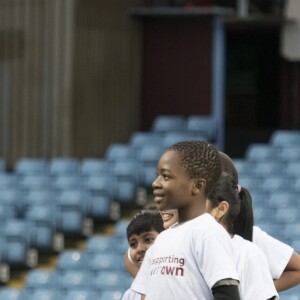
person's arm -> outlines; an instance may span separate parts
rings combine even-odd
[[[277,291],[280,292],[291,288],[299,284],[300,284],[300,256],[298,253],[294,252],[293,253],[284,271],[280,277],[274,281],[275,286]]]
[[[128,253],[129,250],[130,252],[130,247],[125,253],[123,258],[125,267],[126,269],[134,279],[137,274],[139,270],[139,267],[135,264],[129,260]]]
[[[145,295],[143,294],[141,294],[141,300],[144,300],[145,299]]]

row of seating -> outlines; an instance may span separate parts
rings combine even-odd
[[[128,243],[126,237],[126,228],[128,224],[128,220],[118,220],[115,225],[115,232],[111,235],[93,235],[88,238],[85,249],[80,251],[76,250],[65,250],[59,253],[57,261],[57,265],[54,270],[38,269],[29,269],[24,288],[7,288],[0,290],[0,300],[3,299],[7,300],[10,295],[14,299],[30,300],[33,299],[79,299],[94,299],[119,300],[126,289],[131,285],[132,279],[125,269],[123,262],[123,255],[128,247]]]

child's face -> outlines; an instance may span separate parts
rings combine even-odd
[[[163,220],[163,225],[165,229],[169,228],[169,227],[178,222],[178,213],[177,209],[172,209],[170,210],[160,211],[160,214]]]
[[[139,266],[141,265],[147,250],[154,242],[159,233],[154,230],[150,230],[152,231],[145,232],[139,235],[135,234],[134,234],[129,238],[130,252],[131,257],[134,262],[135,263]]]
[[[161,157],[158,163],[157,169],[158,175],[156,179],[152,184],[154,191],[154,200],[156,203],[159,210],[163,210],[176,209],[186,206],[191,199],[192,193],[192,189],[194,185],[194,180],[190,179],[187,174],[185,169],[180,165],[180,158],[176,151],[172,150],[167,150]]]

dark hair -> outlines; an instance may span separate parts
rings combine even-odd
[[[151,209],[147,209],[139,212],[134,216],[130,222],[127,227],[127,240],[129,240],[131,236],[135,234],[140,235],[140,234],[154,230],[160,233],[161,232],[165,229],[163,226],[163,221],[160,214],[158,210]]]
[[[229,203],[229,209],[223,220],[226,226],[229,233],[233,234],[237,234],[248,240],[252,241],[253,222],[253,218],[252,201],[251,197],[247,190],[243,189],[238,193],[238,187],[232,177],[224,172],[223,172],[221,176],[215,185],[214,189],[208,198],[211,203],[211,207],[214,208],[218,206],[221,201],[225,201]]]
[[[201,178],[206,179],[206,185],[205,194],[207,195],[210,193],[221,174],[221,165],[220,156],[218,150],[211,144],[205,141],[183,141],[175,144],[171,146],[168,150],[173,150],[177,152],[181,161],[181,164],[186,171],[189,177],[194,179]]]
[[[219,152],[221,162],[222,170],[222,171],[226,173],[231,176],[234,180],[237,185],[238,183],[238,173],[235,167],[233,162],[229,156],[224,153],[220,151]]]

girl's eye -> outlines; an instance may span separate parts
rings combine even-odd
[[[169,175],[165,174],[163,174],[163,178],[165,179],[169,179],[171,177]]]
[[[150,237],[145,239],[145,243],[150,244],[152,244],[153,243],[155,239],[151,237],[150,239]]]
[[[130,242],[132,243],[129,243],[130,248],[136,248],[136,243],[134,242]]]

